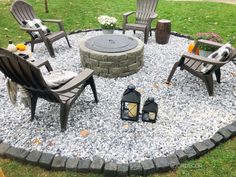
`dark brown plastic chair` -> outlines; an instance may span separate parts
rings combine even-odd
[[[39,28],[35,29],[29,28],[24,27],[23,21],[28,20],[39,19],[34,12],[32,6],[23,1],[18,0],[13,3],[10,11],[14,17],[20,25],[21,30],[23,30],[27,32],[31,37],[31,42],[30,40],[31,46],[31,50],[33,53],[34,47],[34,45],[38,43],[44,42],[48,50],[51,57],[55,57],[54,49],[53,48],[52,43],[64,37],[65,37],[69,47],[71,47],[66,32],[65,33],[63,22],[60,20],[56,20],[48,19],[42,20],[43,22],[56,23],[58,24],[59,28],[60,31],[51,33],[45,36],[44,32]],[[40,38],[36,38],[36,40],[31,33],[35,31],[38,31],[40,35]]]
[[[93,77],[93,70],[89,69],[85,69],[74,78],[66,83],[60,87],[53,89],[48,86],[44,80],[39,68],[38,68],[31,63],[20,57],[0,47],[0,70],[8,77],[14,82],[24,87],[29,93],[31,97],[31,120],[35,119],[34,118],[37,100],[38,98],[42,98],[50,102],[60,103],[60,113],[61,131],[65,131],[68,119],[69,109],[70,111],[71,106],[75,101],[87,85],[90,85],[91,89],[92,89],[96,104],[98,101],[97,94],[95,85]]]
[[[128,30],[133,30],[135,34],[135,30],[142,31],[144,32],[144,43],[146,44],[148,40],[149,31],[151,37],[151,24],[153,19],[157,18],[157,13],[155,13],[156,8],[158,3],[158,0],[137,0],[137,10],[135,11],[128,12],[123,14],[123,34],[125,34],[125,31]],[[135,23],[128,23],[128,18],[131,14],[135,14],[136,18],[136,19]]]
[[[199,78],[203,80],[206,85],[209,95],[212,96],[213,94],[213,76],[212,78],[213,73],[215,73],[217,80],[218,84],[219,82],[220,84],[221,72],[220,68],[227,63],[234,60],[236,56],[236,50],[232,48],[228,57],[223,61],[218,61],[201,56],[186,52],[182,55],[179,61],[175,63],[171,71],[167,80],[167,84],[169,84],[178,66],[179,68],[180,66],[180,70],[186,70],[190,73]],[[201,43],[213,46],[218,47],[218,48],[222,46],[222,44],[205,40],[199,40],[196,45],[196,47],[192,50],[195,51],[197,47],[200,43]],[[213,65],[212,69],[207,72],[208,73],[203,73],[201,72],[201,68],[202,64],[209,64]]]

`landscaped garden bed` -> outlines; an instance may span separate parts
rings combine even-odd
[[[11,145],[15,147],[23,148],[29,151],[35,150],[53,154],[57,156],[66,156],[71,158],[88,159],[93,160],[93,158],[98,156],[102,158],[107,162],[124,163],[130,163],[131,166],[144,160],[153,159],[160,157],[167,157],[173,160],[174,166],[179,164],[174,160],[177,156],[169,156],[177,150],[185,150],[184,152],[190,159],[203,153],[217,144],[227,138],[228,131],[224,131],[219,134],[214,135],[219,129],[234,121],[236,113],[234,108],[236,95],[235,92],[233,69],[234,65],[227,64],[222,71],[223,78],[221,84],[215,84],[214,88],[215,94],[213,97],[209,97],[203,83],[195,77],[184,72],[176,72],[171,85],[166,85],[165,81],[174,62],[179,59],[182,52],[186,50],[190,40],[172,35],[167,45],[157,45],[153,36],[149,39],[149,43],[145,46],[144,55],[144,67],[137,73],[126,77],[109,79],[95,76],[95,80],[99,99],[99,103],[97,105],[93,103],[93,99],[88,88],[76,102],[70,112],[67,131],[64,133],[60,133],[59,116],[59,106],[40,99],[36,110],[36,114],[38,121],[29,122],[30,111],[18,103],[18,106],[13,107],[8,100],[5,85],[1,86],[1,110],[1,128],[3,133],[0,138]],[[142,96],[142,105],[149,96],[153,96],[159,105],[158,115],[156,123],[146,123],[141,121],[135,122],[124,121],[120,119],[120,101],[123,92],[130,83],[134,84]],[[50,62],[54,69],[61,69],[72,70],[78,72],[81,70],[81,65],[79,51],[79,43],[84,37],[95,36],[101,34],[100,30],[96,32],[91,31],[70,35],[69,38],[73,46],[70,50],[62,39],[55,43],[56,58],[49,58]],[[37,46],[33,55],[36,58],[41,59],[48,58],[48,54],[46,49],[43,44]],[[212,142],[196,144],[212,137]],[[142,33],[137,33],[136,37],[143,39]],[[183,151],[177,151],[181,158]],[[1,76],[2,83],[5,80],[2,74]],[[161,159],[157,159],[155,163],[158,164]],[[165,172],[169,167],[163,167]],[[117,35],[122,31],[116,31]],[[195,148],[191,150],[193,143]],[[139,168],[137,165],[131,168]]]

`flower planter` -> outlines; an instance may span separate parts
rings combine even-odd
[[[114,33],[114,29],[103,29],[102,32],[103,30],[103,34],[113,34]]]

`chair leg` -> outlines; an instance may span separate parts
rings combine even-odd
[[[33,121],[34,119],[36,107],[38,98],[37,96],[31,96],[31,117],[30,121]]]
[[[133,33],[136,34],[136,30],[133,30]]]
[[[68,120],[68,116],[70,108],[70,103],[68,102],[66,103],[61,103],[60,106],[60,118],[61,128],[61,132],[64,132],[66,129]]]
[[[98,103],[98,99],[97,95],[96,86],[92,75],[88,81],[88,85],[89,84],[92,90],[95,100],[96,103]]]
[[[44,42],[47,48],[50,55],[50,56],[54,58],[55,56],[54,50],[51,43],[49,42]]]
[[[147,44],[148,39],[149,35],[149,31],[147,30],[145,30],[144,33],[144,43]]]
[[[166,82],[169,83],[170,83],[171,80],[176,70],[179,65],[180,62],[176,62],[173,67],[170,73]]]
[[[206,76],[205,77],[204,82],[205,82],[209,96],[212,96],[213,94],[213,80],[212,75],[208,75]]]
[[[150,36],[152,36],[152,30],[150,28],[149,33],[150,31]]]
[[[31,42],[31,52],[34,52],[34,42]]]
[[[124,35],[126,30],[124,26],[123,28],[123,32],[122,30],[123,33]]]
[[[69,47],[71,48],[71,46],[68,39],[67,35],[65,35],[65,37]]]
[[[215,71],[216,78],[218,83],[220,83],[221,77],[221,72],[220,68]]]

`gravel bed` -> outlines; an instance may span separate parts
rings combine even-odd
[[[52,153],[56,153],[63,156],[93,159],[94,155],[104,158],[107,162],[111,161],[119,163],[124,163],[140,161],[161,156],[166,156],[179,149],[183,149],[195,143],[211,137],[218,129],[236,120],[236,101],[236,84],[233,74],[235,67],[233,63],[229,63],[222,68],[222,83],[218,84],[215,80],[214,91],[214,96],[209,97],[204,83],[199,79],[184,71],[177,70],[172,80],[173,84],[169,87],[164,84],[173,65],[179,58],[182,52],[186,50],[189,40],[171,35],[168,45],[160,45],[156,44],[154,34],[145,46],[144,53],[144,67],[137,73],[127,77],[111,79],[94,76],[98,94],[99,103],[95,105],[91,89],[87,87],[75,103],[70,112],[67,131],[63,133],[60,132],[59,111],[59,105],[39,99],[36,110],[36,116],[38,119],[30,123],[30,110],[18,102],[15,107],[9,101],[6,89],[4,75],[0,74],[0,117],[0,138],[13,146],[24,148],[27,150],[37,150]],[[120,102],[122,94],[126,88],[131,83],[135,85],[142,95],[141,104],[150,96],[154,97],[158,104],[159,108],[157,122],[153,124],[140,121],[136,122],[124,121],[120,119]],[[82,38],[102,34],[101,31],[92,31],[87,33],[83,32],[78,34],[69,35],[69,39],[73,47],[68,49],[66,41],[62,39],[54,43],[56,58],[51,58],[43,44],[36,45],[33,57],[41,59],[48,59],[54,69],[62,69],[71,70],[79,72],[81,67],[78,44]],[[135,36],[143,40],[143,34],[138,32]],[[115,31],[116,34],[121,34],[121,31]],[[42,72],[46,72],[44,68]]]

